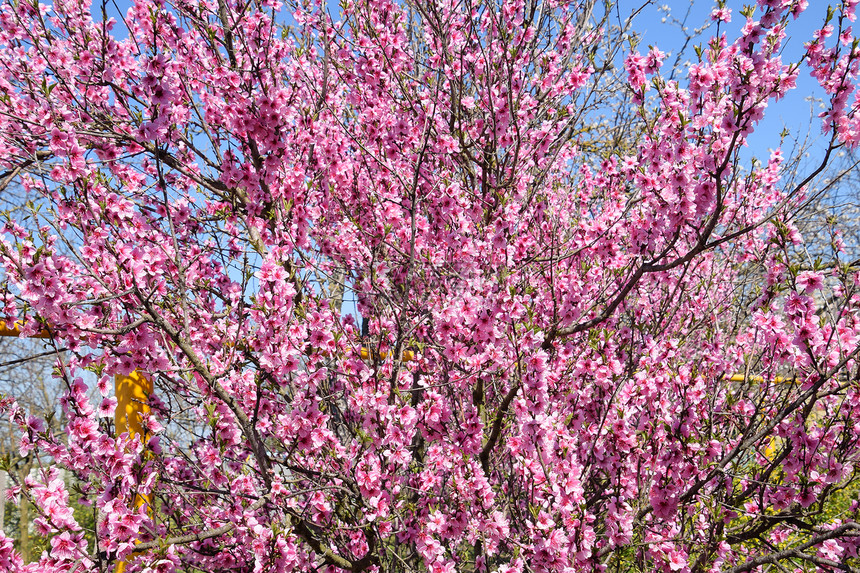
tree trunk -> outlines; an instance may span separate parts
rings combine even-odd
[[[329,281],[329,290],[331,302],[331,306],[339,312],[341,312],[345,288],[346,270],[340,266],[332,275]]]
[[[0,532],[4,532],[5,516],[6,497],[7,481],[7,472],[0,470]]]
[[[29,510],[29,499],[23,494],[21,494],[19,509],[19,548],[22,559],[25,564],[30,563],[30,550],[29,527],[30,523]]]

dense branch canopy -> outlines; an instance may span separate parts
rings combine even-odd
[[[134,1],[121,16],[108,2],[5,0],[0,8],[0,191],[26,194],[31,203],[9,207],[0,239],[5,319],[25,319],[24,335],[49,327],[57,349],[65,428],[41,424],[11,395],[0,401],[21,432],[21,448],[53,463],[16,486],[35,507],[51,549],[26,566],[9,538],[0,533],[0,569],[16,571],[159,571],[487,572],[858,570],[858,484],[858,268],[835,223],[824,234],[807,224],[810,207],[838,183],[819,183],[841,151],[860,141],[856,97],[860,50],[852,32],[856,0],[831,9],[799,62],[785,61],[781,51],[805,0],[765,0],[736,12],[719,2],[688,66],[660,72],[665,52],[631,46],[637,20],[610,2],[537,0],[344,1],[335,16],[320,2],[206,0]],[[742,151],[768,108],[810,73],[825,92],[825,147],[811,164],[776,149],[761,163]],[[155,382],[144,437],[115,431],[111,379],[137,369]],[[97,518],[92,531],[77,523],[57,467],[65,468]]]

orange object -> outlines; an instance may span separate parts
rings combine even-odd
[[[765,380],[762,376],[751,376],[747,377],[743,374],[735,374],[727,378],[728,380],[734,382],[743,382],[747,380],[759,383]],[[772,378],[772,381],[776,383],[783,383],[788,381],[788,379],[778,376]]]
[[[147,437],[143,420],[150,410],[148,403],[149,397],[153,390],[153,382],[148,378],[136,370],[127,376],[119,375],[115,376],[115,391],[117,402],[115,413],[115,425],[117,435],[127,432],[133,437],[140,436],[142,441]]]
[[[19,322],[15,322],[11,326],[5,321],[0,320],[0,336],[7,337],[16,337],[20,336],[23,323]],[[40,338],[45,339],[51,336],[48,331],[43,329],[38,333],[30,337],[33,338]]]
[[[138,371],[133,371],[128,376],[120,375],[115,376],[115,393],[117,400],[117,404],[114,417],[115,421],[116,436],[128,432],[131,438],[138,438],[145,443],[148,437],[144,421],[146,416],[150,411],[148,400],[153,390],[153,381]],[[139,508],[146,503],[149,512],[150,497],[146,495],[137,495],[135,499],[135,507]],[[122,561],[116,565],[115,573],[124,573],[126,564]]]
[[[403,357],[403,362],[408,362],[414,360],[415,356],[414,352],[410,350],[404,350],[402,355]],[[371,351],[366,347],[362,347],[360,352],[362,360],[369,360],[372,355]],[[379,357],[383,359],[387,357],[388,353],[386,352],[380,352]]]

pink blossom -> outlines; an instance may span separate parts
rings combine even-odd
[[[718,8],[714,8],[711,13],[711,19],[717,22],[723,22],[727,23],[731,22],[731,9],[724,6]]]
[[[796,280],[798,287],[808,294],[812,293],[823,288],[823,277],[820,272],[808,271],[804,271],[799,273]]]
[[[229,571],[601,571],[621,563],[665,571],[753,569],[769,558],[789,568],[800,553],[853,560],[858,507],[841,507],[832,492],[856,490],[860,274],[835,252],[853,247],[837,216],[818,230],[804,205],[837,186],[811,186],[817,173],[840,171],[838,150],[860,145],[860,60],[853,28],[856,0],[813,14],[824,24],[807,34],[792,21],[808,4],[799,0],[759,0],[737,20],[722,0],[705,6],[715,24],[692,33],[685,51],[657,24],[643,36],[640,18],[617,28],[625,7],[608,4],[610,20],[587,16],[579,2],[353,0],[332,12],[322,0],[283,2],[131,2],[116,21],[80,0],[59,0],[49,5],[4,0],[0,12],[0,185],[12,204],[0,234],[4,310],[27,338],[49,329],[58,393],[40,414],[20,387],[0,396],[0,412],[35,472],[10,485],[10,499],[30,499],[35,529],[50,542],[30,571],[85,570],[126,560],[130,569]],[[777,147],[762,159],[761,135],[795,89],[821,94],[822,147],[806,158]],[[134,372],[146,378],[130,407],[141,423],[118,436],[114,379]],[[0,536],[0,570],[24,568],[7,538]],[[87,538],[74,517],[80,502],[98,519]]]

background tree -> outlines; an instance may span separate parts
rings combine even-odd
[[[584,570],[745,571],[766,568],[857,569],[857,503],[845,499],[857,486],[858,275],[833,235],[829,261],[808,263],[797,219],[838,150],[855,147],[858,43],[850,31],[857,3],[849,0],[826,11],[800,62],[783,61],[782,47],[806,1],[764,0],[735,12],[720,2],[692,63],[660,73],[664,52],[631,47],[631,14],[610,3],[533,1],[344,2],[336,16],[314,2],[137,2],[113,19],[111,5],[64,0],[47,7],[25,0],[4,3],[0,12],[0,180],[33,194],[36,226],[23,225],[10,212],[0,248],[8,290],[5,315],[48,325],[69,353],[57,366],[66,423],[62,433],[27,417],[21,401],[5,398],[2,405],[22,432],[22,452],[42,452],[73,473],[97,512],[96,537],[88,544],[58,473],[47,469],[22,485],[51,536],[49,550],[28,570],[111,570],[122,560],[135,570],[302,571],[575,571]],[[760,162],[741,151],[771,103],[793,89],[801,70],[809,70],[824,92],[826,145],[811,166],[775,151]],[[156,385],[146,439],[115,435],[111,376],[146,371]],[[0,537],[0,566],[22,570],[21,557]]]
[[[33,359],[32,354],[41,353],[44,349],[36,350],[37,344],[27,341],[2,340],[3,369],[0,373],[0,388],[3,395],[15,394],[21,396],[21,405],[30,415],[47,420],[55,429],[59,429],[57,401],[61,392],[51,375],[50,360],[45,357]],[[0,500],[4,507],[0,513],[3,532],[15,538],[23,559],[29,562],[32,555],[30,540],[31,519],[27,497],[19,498],[16,511],[11,506],[6,513],[6,488],[15,488],[16,484],[22,484],[39,464],[34,451],[28,452],[24,455],[19,454],[20,434],[17,427],[6,415],[2,419],[3,431],[0,441],[0,469],[3,473]]]

